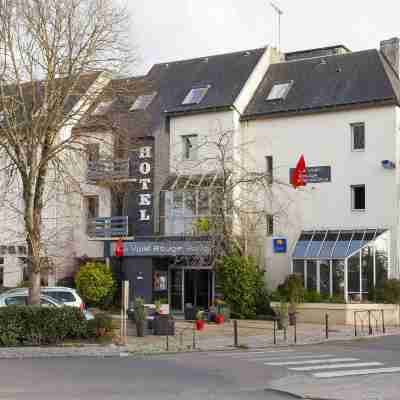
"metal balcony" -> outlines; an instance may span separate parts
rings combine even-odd
[[[88,221],[87,229],[87,233],[90,238],[95,239],[107,238],[124,237],[128,237],[130,233],[129,230],[129,216],[118,216],[116,217],[99,217],[95,219]]]
[[[121,159],[109,160],[103,159],[105,160],[89,161],[87,167],[87,182],[90,183],[100,184],[102,182],[122,181],[130,179],[130,166],[129,159]]]

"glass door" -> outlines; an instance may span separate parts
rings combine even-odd
[[[183,311],[183,298],[184,276],[184,269],[170,269],[169,271],[170,277],[169,281],[171,282],[169,286],[170,290],[170,305],[172,310],[177,311]]]

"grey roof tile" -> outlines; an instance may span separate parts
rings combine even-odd
[[[377,50],[368,50],[358,52],[339,55],[272,64],[265,75],[253,98],[248,105],[241,119],[250,119],[262,116],[284,115],[288,113],[303,112],[314,112],[329,108],[376,102],[388,102],[399,103],[400,85],[399,81],[390,65],[386,62]],[[293,80],[293,84],[285,99],[270,101],[266,100],[269,92],[275,83],[281,82]]]

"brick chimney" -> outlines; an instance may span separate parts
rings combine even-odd
[[[396,72],[399,77],[400,69],[400,39],[396,37],[386,40],[380,42],[380,49],[381,53],[385,56],[387,60],[392,66]]]

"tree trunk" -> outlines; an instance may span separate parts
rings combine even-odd
[[[40,269],[36,268],[32,266],[30,272],[30,278],[29,299],[29,304],[32,305],[36,305],[40,304],[41,277],[40,270]]]

